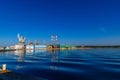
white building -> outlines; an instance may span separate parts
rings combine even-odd
[[[34,45],[26,45],[26,49],[29,50],[34,50]]]
[[[6,48],[4,47],[0,47],[0,50],[4,50]]]
[[[16,44],[15,47],[16,51],[17,50],[25,49],[25,45],[23,44]]]
[[[10,46],[10,49],[13,50],[15,49],[15,46]]]
[[[45,45],[35,45],[35,49],[41,50],[40,49],[44,50],[48,47]]]
[[[40,49],[44,50],[43,49],[45,50],[47,46],[45,45],[26,45],[26,50],[42,50]]]

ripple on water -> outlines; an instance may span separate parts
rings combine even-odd
[[[120,50],[118,49],[90,49],[88,50],[73,50],[65,51],[49,52],[43,51],[45,52],[36,52],[38,53],[33,52],[32,54],[24,53],[25,54],[21,53],[17,54],[13,52],[12,53],[6,52],[8,53],[1,53],[0,56],[0,65],[4,64],[5,63],[7,64],[7,68],[12,70],[13,71],[24,74],[40,77],[49,79],[50,80],[119,80],[120,78]]]

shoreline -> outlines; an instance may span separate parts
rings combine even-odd
[[[56,50],[82,50],[86,49],[84,50],[89,49],[99,49],[112,48],[120,48],[120,47],[80,47],[78,48],[70,49],[72,48],[66,48],[54,49],[35,49],[37,50],[31,49],[24,49],[12,50],[0,50],[0,52],[15,51],[24,50],[22,51],[33,50],[35,51],[40,50],[44,50],[49,51],[54,50],[58,51]]]

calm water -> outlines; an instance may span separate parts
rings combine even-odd
[[[3,63],[7,64],[7,68],[15,72],[21,73],[23,74],[35,76],[43,78],[50,80],[120,80],[120,49],[90,49],[88,50],[73,50],[55,51],[29,51],[23,52],[25,51],[6,52],[3,53],[2,51],[0,54],[0,65],[5,64]]]

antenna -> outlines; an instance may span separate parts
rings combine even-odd
[[[54,43],[55,39],[54,41],[55,38],[52,34],[51,37],[51,41],[53,45]]]
[[[56,44],[58,44],[58,36],[56,34]]]

